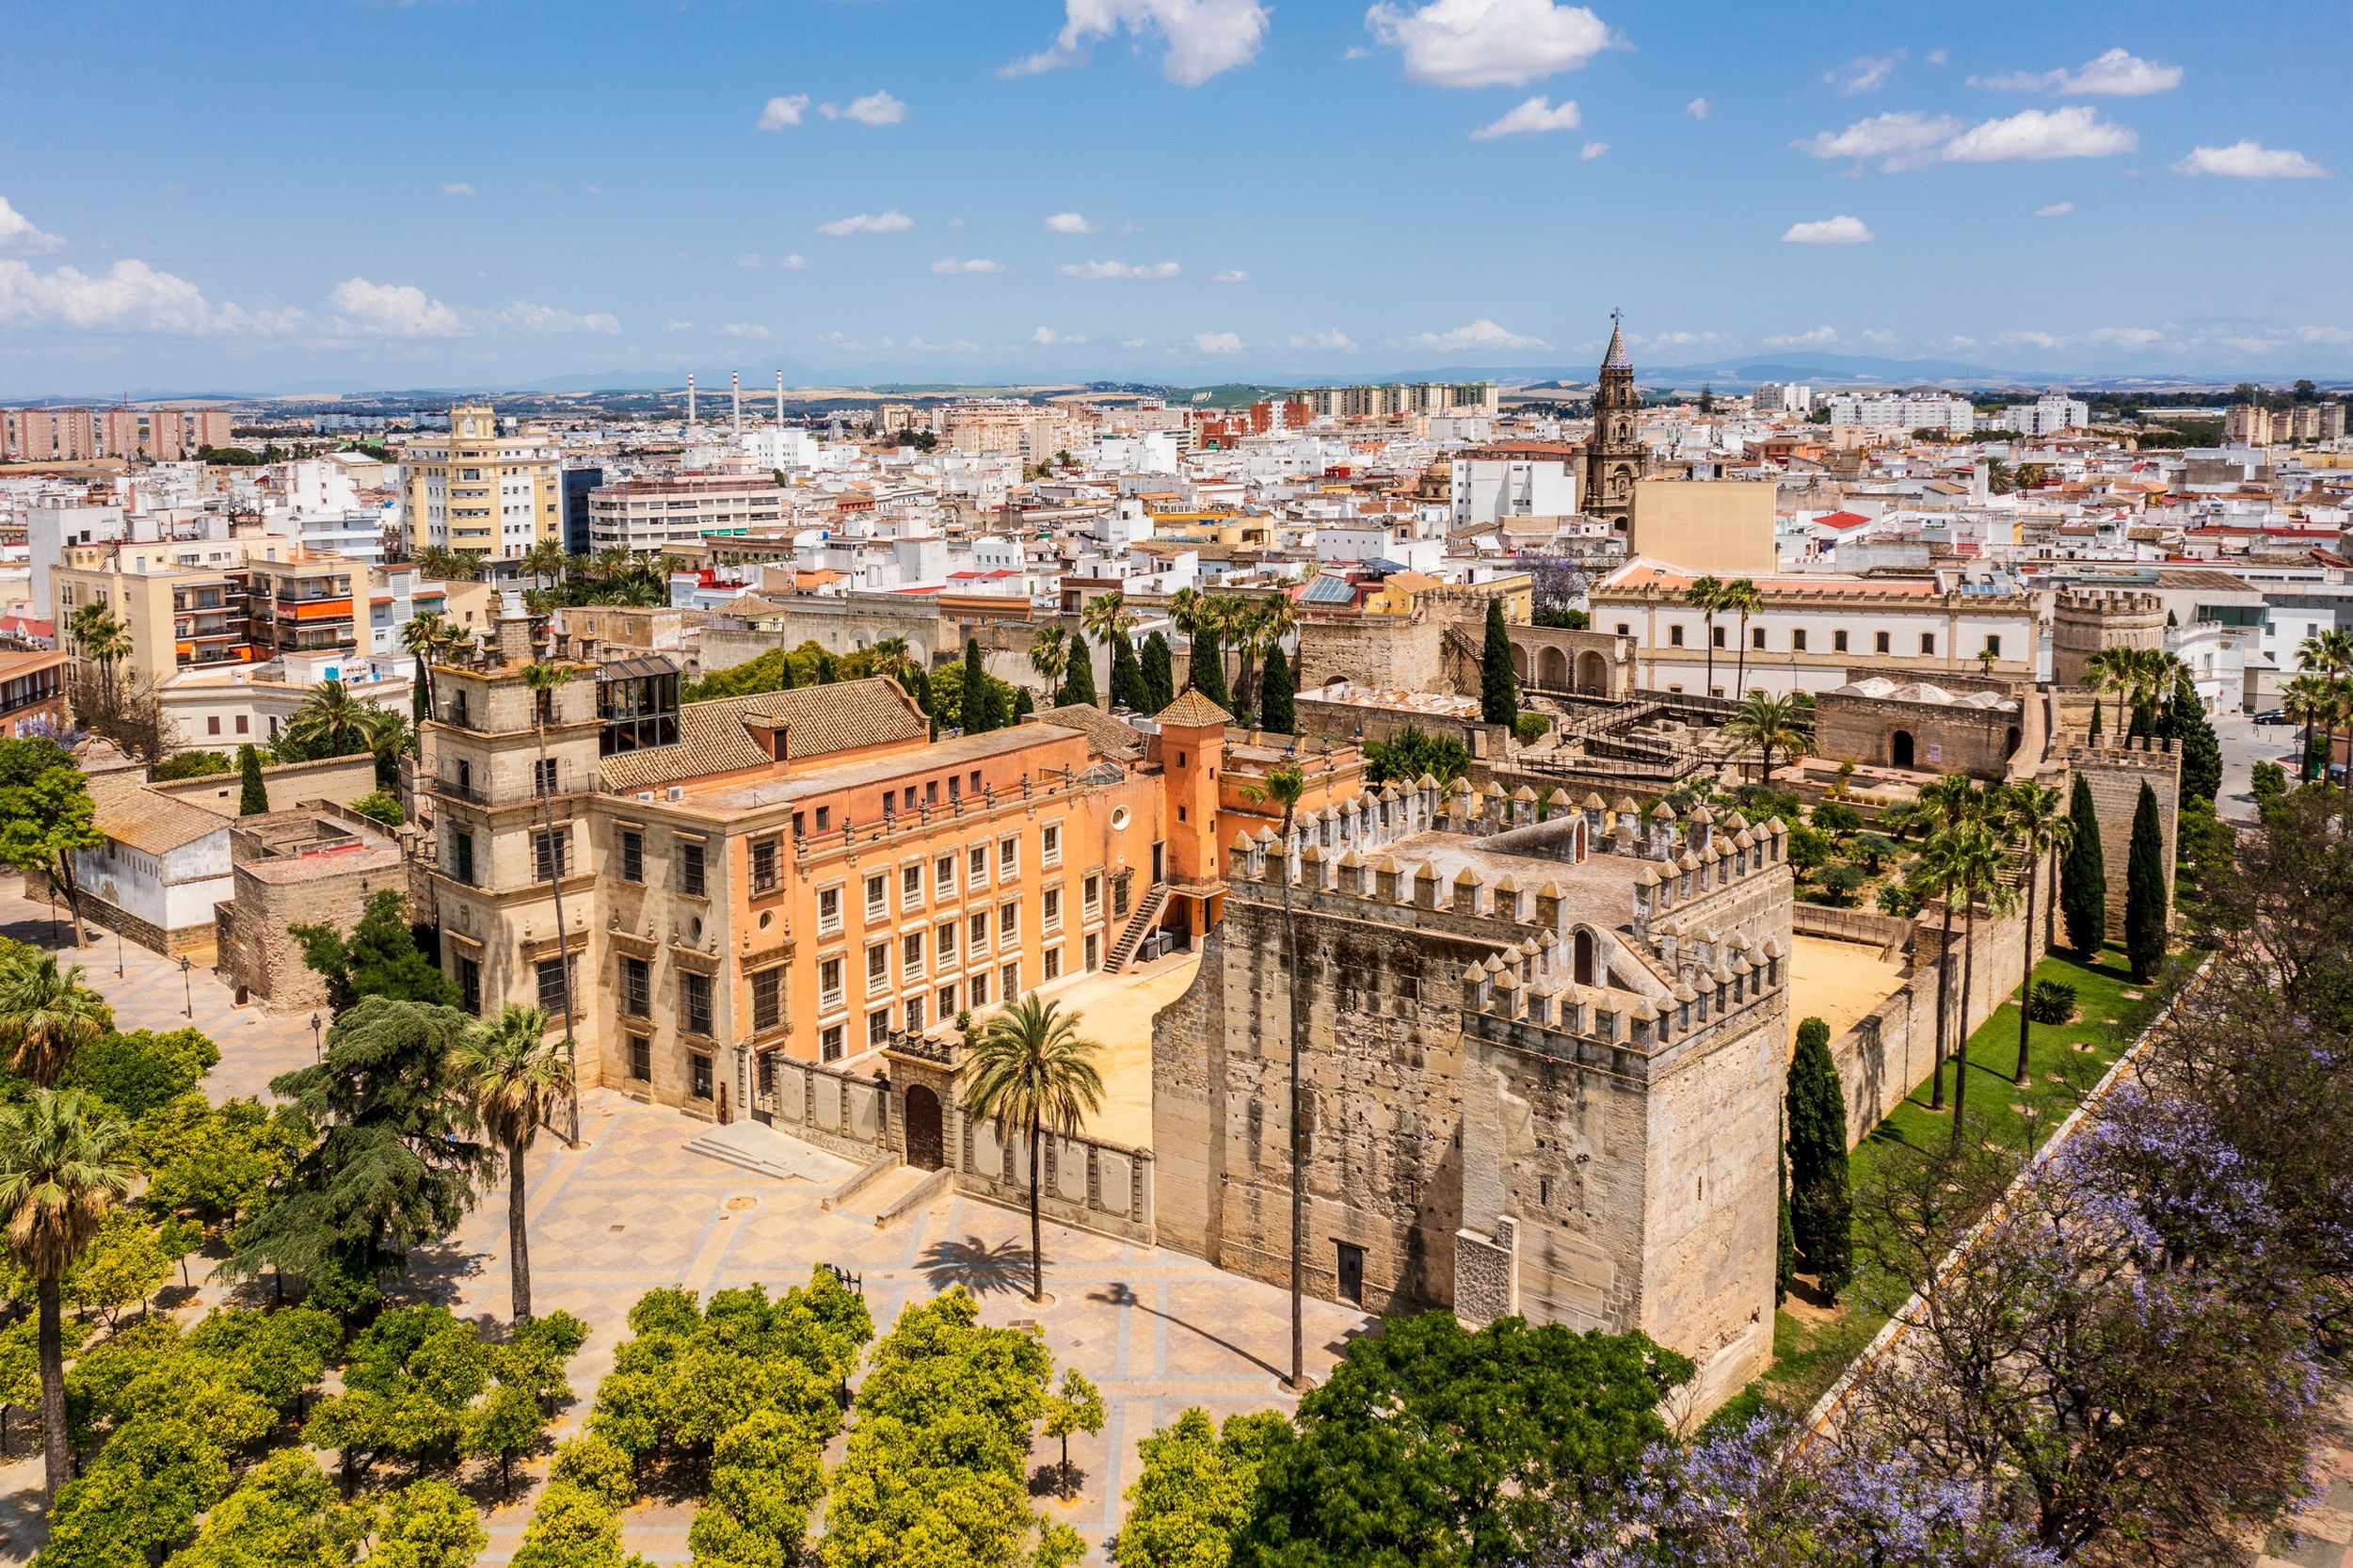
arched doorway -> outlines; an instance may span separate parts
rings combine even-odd
[[[1910,731],[1899,729],[1893,732],[1889,745],[1891,765],[1897,769],[1911,769],[1914,766],[1915,742]]]
[[[1609,661],[1597,651],[1589,649],[1578,655],[1577,691],[1591,695],[1607,695],[1609,690]]]
[[[1567,655],[1559,648],[1548,648],[1542,650],[1540,657],[1540,672],[1539,686],[1544,690],[1563,691],[1570,689]]]
[[[920,1170],[938,1170],[944,1165],[944,1146],[942,1110],[936,1094],[925,1085],[912,1085],[906,1090],[904,1098],[906,1148],[905,1159],[908,1165]]]
[[[2009,726],[2007,731],[2007,741],[2006,757],[2015,755],[2019,749],[2023,737],[2021,728],[2017,726]]]
[[[1573,942],[1573,978],[1579,985],[1591,985],[1594,984],[1594,941],[1590,931],[1579,929],[1575,932]]]
[[[1524,646],[1514,643],[1511,648],[1514,677],[1522,682],[1528,681],[1529,674],[1529,664],[1527,651]]]

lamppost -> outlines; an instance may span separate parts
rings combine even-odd
[[[323,1052],[321,1038],[322,1017],[314,1011],[308,1021],[314,1033],[314,1064],[322,1060]]]
[[[118,922],[116,930],[118,938],[118,978],[121,980],[125,976],[123,934],[120,917],[118,915]]]
[[[184,990],[185,997],[184,1016],[192,1020],[193,1016],[191,961],[184,953],[179,960],[184,978]]]

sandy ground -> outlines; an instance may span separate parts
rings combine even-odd
[[[1148,1149],[1152,1144],[1152,1022],[1155,1015],[1189,988],[1200,965],[1198,952],[1176,953],[1116,975],[1096,971],[1041,988],[1040,994],[1082,1016],[1082,1033],[1104,1048],[1098,1062],[1106,1093],[1102,1112],[1085,1122],[1084,1133],[1134,1148]]]
[[[1806,1016],[1819,1016],[1828,1025],[1833,1041],[1872,1011],[1899,985],[1900,965],[1881,960],[1876,947],[1799,934],[1794,936],[1789,1029],[1793,1051],[1797,1027]]]

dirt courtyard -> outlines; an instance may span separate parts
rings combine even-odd
[[[1833,1041],[1869,1014],[1900,984],[1901,964],[1882,960],[1874,946],[1797,934],[1793,939],[1789,1019],[1790,1042],[1793,1051],[1798,1025],[1807,1016],[1819,1016],[1827,1024]]]

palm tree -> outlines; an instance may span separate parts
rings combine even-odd
[[[2338,721],[2345,716],[2345,680],[2353,672],[2353,632],[2334,629],[2309,636],[2298,649],[2298,668],[2326,680],[2332,695],[2325,720],[2327,744],[2324,750],[2323,779],[2335,760],[2335,734]],[[2347,787],[2353,789],[2353,769],[2348,769]]]
[[[558,539],[542,539],[526,551],[517,563],[520,569],[543,586],[552,582],[560,587],[571,560],[570,554]]]
[[[526,1156],[541,1125],[573,1092],[573,1066],[568,1055],[547,1039],[547,1016],[537,1007],[507,1002],[496,1022],[484,1021],[469,1031],[453,1054],[453,1065],[463,1080],[482,1128],[502,1151],[509,1180],[508,1219],[511,1263],[512,1320],[519,1325],[532,1319],[525,1182]]]
[[[112,1012],[103,998],[83,984],[84,971],[80,965],[60,966],[56,955],[27,949],[0,968],[0,1048],[7,1051],[13,1069],[39,1086],[54,1086],[78,1049],[93,1043],[113,1024]]]
[[[2309,782],[2313,776],[2312,743],[2317,730],[2332,722],[2337,707],[2338,686],[2322,676],[2309,674],[2293,677],[2282,689],[2282,712],[2301,727],[2298,776],[2299,782]]]
[[[440,581],[469,581],[480,579],[482,558],[478,552],[455,551],[443,547],[428,545],[414,552],[414,563],[426,578]]]
[[[1137,617],[1126,608],[1124,594],[1116,589],[1097,596],[1084,603],[1080,613],[1081,631],[1099,647],[1108,647],[1113,637],[1125,637]]]
[[[1285,857],[1276,872],[1280,892],[1289,984],[1286,988],[1287,1030],[1289,1040],[1289,1104],[1290,1176],[1290,1224],[1291,1368],[1289,1387],[1304,1391],[1304,1278],[1305,1216],[1301,1057],[1301,1044],[1297,1000],[1303,988],[1299,981],[1296,931],[1291,906],[1289,843],[1305,787],[1305,772],[1293,763],[1271,769],[1263,784],[1245,787],[1251,799],[1273,801],[1282,808],[1278,852]]]
[[[27,1101],[0,1109],[0,1218],[5,1220],[8,1248],[21,1267],[37,1280],[39,1361],[40,1370],[46,1494],[52,1501],[70,1475],[72,1458],[67,1426],[61,1330],[60,1284],[63,1273],[93,1237],[109,1207],[127,1192],[136,1171],[114,1156],[130,1130],[120,1119],[94,1117],[82,1090],[61,1090],[36,1088]]]
[[[1032,667],[1045,681],[1048,706],[1069,662],[1068,633],[1060,626],[1048,626],[1039,629],[1033,635],[1029,656]]]
[[[1753,581],[1742,577],[1726,585],[1723,591],[1723,608],[1738,614],[1737,656],[1736,681],[1736,696],[1745,696],[1745,658],[1750,646],[1747,634],[1749,616],[1761,608],[1761,594]]]
[[[1964,925],[1961,1019],[1956,1041],[1954,1107],[1950,1149],[1958,1156],[1962,1137],[1968,1070],[1968,1004],[1974,979],[1974,933],[1978,901],[1982,898],[1991,920],[2006,914],[2013,897],[2005,876],[2009,863],[2008,848],[1982,814],[1954,827],[1948,855],[1956,873],[1956,889],[1963,901]]]
[[[2073,826],[2066,798],[2057,789],[2028,778],[2002,792],[2000,824],[2025,856],[2025,934],[2024,952],[2031,956],[2035,947],[2036,894],[2044,857],[2062,856],[2073,841]],[[2023,972],[2019,1000],[2019,1047],[2012,1082],[2025,1083],[2028,1068],[2030,1019],[2028,1014],[2033,980],[2031,961]]]
[[[1188,638],[1194,637],[1203,623],[1202,617],[1208,598],[1199,590],[1190,586],[1177,590],[1169,597],[1167,609],[1175,627]]]
[[[556,692],[570,680],[575,666],[552,661],[529,665],[524,672],[525,682],[534,694],[539,793],[543,818],[543,831],[550,847],[549,871],[558,938],[559,977],[564,1023],[564,1048],[568,1080],[568,1142],[577,1142],[580,1128],[569,928],[566,921],[562,899],[562,881],[568,870],[568,838],[558,843],[552,811],[555,790],[549,776],[546,727],[553,712]]]
[[[1912,887],[1916,894],[1938,896],[1943,905],[1942,939],[1939,951],[1935,1075],[1931,1080],[1931,1110],[1944,1109],[1943,1064],[1948,1049],[1952,901],[1963,871],[1955,832],[1981,811],[1981,795],[1975,781],[1962,775],[1947,775],[1921,788],[1915,805],[1905,815],[1907,826],[1926,826],[1930,835],[1913,869]]]
[[[1716,646],[1714,635],[1716,615],[1724,605],[1725,584],[1711,573],[1696,579],[1686,589],[1683,597],[1686,604],[1702,610],[1705,616],[1705,685],[1709,694],[1713,695],[1713,656]]]
[[[1077,1134],[1085,1117],[1100,1110],[1105,1090],[1095,1061],[1102,1048],[1079,1034],[1080,1015],[1062,1013],[1057,1002],[1042,1001],[1033,991],[993,1016],[971,1041],[967,1061],[966,1109],[974,1117],[999,1120],[1026,1133],[1029,1155],[1029,1190],[1032,1252],[1032,1303],[1044,1304],[1040,1193],[1042,1136],[1049,1128],[1066,1137]]]
[[[2129,738],[2130,713],[2137,704],[2141,678],[2139,665],[2133,656],[2137,650],[2128,648],[2116,647],[2098,649],[2087,662],[2085,684],[2096,696],[2103,694],[2117,696],[2119,712],[2118,734]]]
[[[347,687],[337,678],[319,682],[287,721],[284,736],[285,749],[312,759],[348,756],[372,748],[372,710],[352,696]]]
[[[449,624],[440,612],[417,611],[400,629],[403,648],[416,660],[420,716],[429,716],[433,713],[430,668],[446,645]]]
[[[1760,692],[1742,697],[1738,710],[1724,726],[1724,734],[1741,744],[1743,749],[1755,748],[1764,752],[1762,782],[1770,786],[1775,751],[1798,752],[1809,740],[1804,710],[1793,696],[1772,696]]]
[[[132,644],[127,629],[104,603],[91,603],[77,608],[69,618],[70,629],[85,658],[99,665],[107,711],[110,716],[119,712],[118,664],[131,653]]]
[[[1240,637],[1249,614],[1249,601],[1237,592],[1211,596],[1207,612],[1208,623],[1219,637],[1222,662],[1225,653],[1233,649]]]

